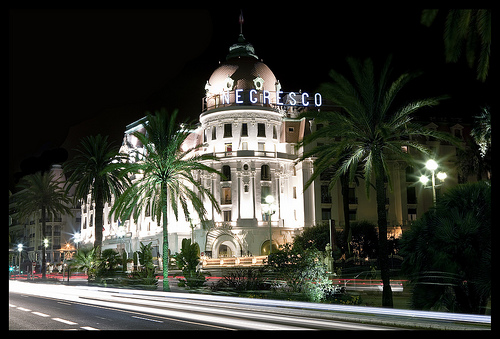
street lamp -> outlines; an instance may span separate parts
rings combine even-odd
[[[435,180],[436,175],[435,172],[438,167],[438,165],[436,161],[432,159],[431,159],[426,162],[425,167],[429,170],[430,170],[432,174],[431,178],[432,186],[433,205],[435,208],[436,204],[436,192],[435,188],[439,185],[436,185]],[[444,172],[438,172],[436,177],[442,181],[447,177],[447,174]],[[419,180],[421,180],[419,181],[425,185],[426,185],[429,180],[429,179],[426,175],[422,175]]]
[[[21,273],[21,256],[23,248],[23,244],[18,244],[18,248],[19,256],[19,276]]]
[[[269,195],[265,197],[265,204],[262,204],[262,209],[264,213],[268,216],[269,232],[269,254],[273,253],[272,252],[272,234],[271,217],[276,211],[276,206],[274,203],[274,197],[271,195]]]
[[[76,249],[78,250],[78,245],[81,240],[82,240],[81,237],[81,233],[77,232],[78,233],[75,233],[73,237],[75,245],[76,245]]]

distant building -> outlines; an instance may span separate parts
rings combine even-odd
[[[80,230],[81,224],[80,216],[82,208],[78,205],[70,206],[73,215],[65,214],[53,216],[48,216],[46,222],[46,235],[45,239],[47,239],[46,258],[48,266],[47,272],[53,269],[57,269],[63,262],[65,257],[76,250],[73,236]],[[42,260],[41,255],[44,244],[44,239],[42,236],[42,229],[41,210],[29,217],[28,220],[23,220],[18,217],[15,205],[20,192],[16,192],[12,196],[9,202],[9,230],[10,240],[14,245],[19,244],[23,244],[22,260],[23,271],[29,262],[35,262],[39,273]],[[59,182],[60,186],[64,187],[66,179],[63,173],[61,165],[53,165],[50,171],[54,176],[54,180]],[[19,264],[19,254],[15,248],[9,264],[16,266]],[[73,194],[73,190],[68,194]]]
[[[270,217],[272,243],[275,247],[289,242],[306,227],[331,220],[337,229],[341,229],[345,222],[340,184],[336,185],[332,191],[328,191],[328,177],[323,176],[304,192],[304,184],[313,173],[313,159],[296,162],[303,149],[295,150],[296,143],[322,126],[310,120],[297,118],[299,112],[305,109],[318,109],[323,104],[321,95],[299,92],[282,92],[281,85],[267,65],[258,59],[252,45],[240,34],[238,42],[230,47],[226,60],[212,73],[205,86],[206,93],[198,126],[187,140],[186,148],[203,142],[205,146],[198,152],[213,154],[220,161],[207,161],[208,165],[220,171],[225,177],[201,172],[194,174],[214,195],[223,210],[218,214],[207,200],[208,225],[201,225],[198,219],[186,220],[181,211],[177,222],[174,217],[169,220],[169,243],[172,253],[179,252],[182,238],[192,238],[198,243],[204,255],[215,258],[268,255],[270,234],[267,196],[272,196],[274,212]],[[414,169],[399,161],[389,161],[392,178],[392,189],[387,188],[387,211],[390,236],[398,237],[405,228],[432,206],[432,190],[426,189],[417,180],[423,172],[425,159],[421,158],[422,166]],[[155,249],[154,257],[160,256],[162,229],[146,210],[136,224],[132,219],[115,222],[106,203],[104,214],[103,249],[112,248],[131,253],[139,249],[139,242],[152,242]],[[418,140],[434,149],[438,160],[449,177],[443,182],[438,182],[437,194],[457,183],[457,152],[455,146],[423,137]],[[377,221],[375,190],[367,199],[363,182],[358,186],[351,184],[349,190],[349,220]],[[81,234],[84,243],[94,243],[95,211],[88,201],[82,204],[81,217]],[[121,151],[126,152],[143,147],[131,133],[143,130],[143,118],[127,126]],[[467,128],[458,123],[429,122],[427,128],[444,130],[460,138],[464,137]]]

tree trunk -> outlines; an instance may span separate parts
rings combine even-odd
[[[170,291],[169,283],[168,278],[169,253],[168,238],[168,221],[167,214],[168,206],[167,208],[168,197],[167,195],[168,193],[165,187],[162,185],[161,191],[162,199],[162,203],[163,235],[163,244],[162,248],[163,254],[162,253],[163,259],[163,291],[168,292]]]
[[[42,275],[42,279],[45,280],[46,278],[46,249],[44,239],[45,241],[46,235],[46,210],[45,206],[42,206],[42,256],[42,265],[41,269]]]
[[[351,256],[351,246],[350,241],[351,243],[352,235],[350,226],[349,201],[349,185],[348,174],[343,174],[341,177],[341,187],[343,200],[343,204],[344,224],[345,222],[344,229],[344,239],[346,240],[347,248],[347,253],[346,258]]]
[[[378,219],[379,241],[379,258],[382,282],[383,282],[382,307],[393,307],[392,290],[390,284],[390,275],[388,259],[387,232],[387,218],[385,204],[386,206],[386,192],[384,180],[384,172],[380,157],[378,157],[376,167],[375,176],[376,174],[376,189],[377,211]]]
[[[103,198],[101,193],[98,193],[96,198],[95,207],[95,237],[94,246],[96,249],[96,254],[99,259],[101,255],[103,233],[103,215],[104,203]]]

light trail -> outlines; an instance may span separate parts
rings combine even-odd
[[[491,316],[483,315],[464,314],[393,309],[362,306],[357,306],[276,300],[258,299],[173,292],[152,291],[108,288],[85,286],[68,286],[41,284],[33,284],[16,281],[10,281],[10,291],[16,292],[108,307],[126,309],[184,319],[197,320],[204,322],[221,324],[222,317],[225,325],[241,328],[262,329],[304,329],[299,326],[318,328],[325,328],[328,321],[332,321],[332,327],[350,329],[368,329],[365,324],[343,323],[331,320],[307,318],[294,316],[274,315],[266,311],[259,312],[244,308],[248,306],[272,307],[277,311],[283,308],[296,310],[319,311],[332,311],[371,315],[381,315],[405,317],[409,319],[428,319],[444,321],[454,321],[479,324],[491,324]],[[219,303],[220,307],[216,307],[207,305],[203,306],[203,302]],[[240,305],[231,309],[223,309],[230,308],[229,303]],[[374,325],[372,329],[381,329]]]

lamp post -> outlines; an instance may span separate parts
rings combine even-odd
[[[19,276],[21,273],[21,256],[23,248],[23,244],[18,244],[19,260]]]
[[[436,175],[435,172],[438,167],[438,165],[436,161],[432,159],[431,159],[426,162],[426,163],[425,167],[429,170],[430,170],[432,174],[431,181],[433,204],[434,208],[436,205],[436,191],[435,189],[437,185],[436,186],[435,179]],[[438,172],[437,174],[438,180],[439,178],[442,182],[447,176],[448,175],[444,172]],[[419,180],[421,180],[419,181],[425,185],[426,185],[429,180],[429,179],[426,175],[422,175]]]
[[[78,233],[75,233],[73,237],[76,249],[78,250],[78,245],[81,240],[82,240],[81,237],[81,233],[77,232]]]
[[[272,252],[272,232],[271,217],[276,211],[276,206],[274,203],[274,197],[271,195],[269,195],[265,197],[265,204],[262,204],[262,208],[264,212],[268,217],[269,231],[269,254],[273,253]]]

